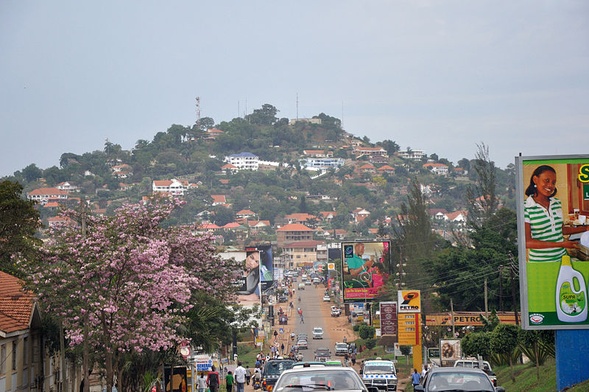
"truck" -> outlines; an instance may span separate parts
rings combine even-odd
[[[364,383],[368,387],[374,387],[384,391],[396,391],[398,379],[397,378],[396,369],[393,361],[378,358],[364,361],[360,370],[360,374]]]

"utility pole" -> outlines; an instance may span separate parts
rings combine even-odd
[[[502,290],[502,275],[503,265],[500,265],[499,268],[499,309],[501,313],[503,310],[503,300],[502,295],[503,297]]]
[[[485,313],[485,317],[488,317],[488,282],[486,277],[484,280],[484,299]]]
[[[454,300],[450,299],[451,312],[452,328],[452,337],[454,338],[456,337],[455,332],[454,312],[453,304],[453,301]]]

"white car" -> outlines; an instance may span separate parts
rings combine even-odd
[[[329,295],[328,296],[327,294],[323,296],[323,301],[326,302],[330,302],[331,299]]]
[[[323,335],[324,333],[323,329],[320,327],[314,327],[313,330],[313,339],[323,339]]]
[[[326,366],[322,367],[311,366],[286,369],[280,376],[273,390],[275,392],[310,391],[352,391],[367,392],[368,390],[354,368],[350,367],[346,367]]]

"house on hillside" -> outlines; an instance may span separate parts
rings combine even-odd
[[[44,344],[41,331],[41,319],[33,293],[24,290],[19,279],[9,274],[0,271],[0,390],[5,391],[57,390],[51,382],[55,382],[55,367],[51,367],[52,361],[44,362]]]
[[[183,196],[187,190],[191,188],[190,184],[186,181],[182,181],[175,179],[169,180],[154,180],[152,183],[152,192],[155,194],[165,194],[175,196]]]
[[[355,223],[359,223],[365,220],[370,214],[370,212],[362,208],[357,208],[351,213]]]
[[[259,157],[256,155],[249,152],[241,152],[241,153],[229,155],[224,158],[224,162],[231,164],[239,170],[248,170],[257,171],[259,167]]]
[[[372,147],[356,146],[353,150],[353,154],[354,154],[356,158],[358,158],[362,156],[368,156],[370,157],[375,156],[388,157],[388,153],[387,152],[384,148],[380,147]]]
[[[42,205],[45,205],[46,203],[51,201],[56,202],[64,201],[68,200],[68,192],[57,188],[39,188],[34,190],[33,190],[27,194],[27,198],[30,200],[36,201]]]
[[[422,150],[411,150],[409,149],[405,151],[400,151],[394,154],[401,158],[409,160],[413,160],[417,161],[422,159],[426,157],[426,153]]]
[[[308,241],[313,240],[313,236],[314,230],[302,224],[298,223],[294,223],[292,224],[288,224],[281,227],[276,230],[277,242],[277,247],[282,248],[284,244],[293,242],[302,241]]]
[[[317,247],[325,244],[324,241],[306,240],[304,241],[297,241],[285,243],[282,247],[283,257],[288,268],[294,268],[310,266],[318,260],[317,253]]]
[[[449,171],[449,166],[441,163],[432,162],[428,162],[422,165],[422,167],[426,169],[435,174],[444,176],[448,175]]]

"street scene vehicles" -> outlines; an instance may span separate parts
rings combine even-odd
[[[396,391],[398,379],[397,381],[396,369],[393,361],[381,359],[377,359],[371,360],[365,360],[362,365],[360,372],[363,382],[368,386],[374,387],[384,391]]]

